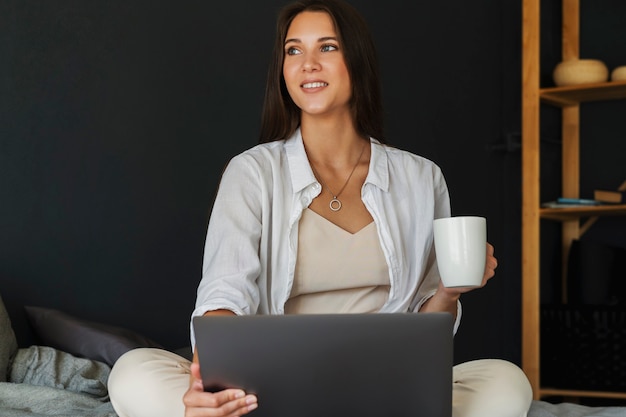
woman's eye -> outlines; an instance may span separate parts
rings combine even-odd
[[[323,52],[327,52],[334,51],[338,50],[338,47],[335,45],[330,44],[326,44],[321,47],[321,51]]]
[[[286,53],[288,55],[297,55],[301,54],[301,51],[294,47],[289,47],[291,48],[287,48]]]

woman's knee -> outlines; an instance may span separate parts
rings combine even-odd
[[[127,352],[118,359],[114,365],[109,376],[108,387],[111,400],[114,407],[120,416],[138,416],[147,415],[158,416],[163,411],[172,415],[181,415],[182,405],[182,397],[189,385],[189,360],[166,350],[150,348],[139,348]]]
[[[483,359],[460,364],[454,367],[454,396],[455,408],[461,412],[454,415],[473,416],[487,416],[494,415],[516,417],[525,417],[532,401],[532,390],[529,382],[525,374],[516,364],[500,359]]]

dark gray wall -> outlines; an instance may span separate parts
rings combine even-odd
[[[188,344],[188,320],[200,276],[202,249],[208,215],[221,170],[232,155],[256,143],[261,101],[276,12],[284,1],[209,2],[64,0],[60,1],[2,0],[0,7],[1,134],[0,157],[0,289],[12,317],[21,345],[36,343],[27,326],[22,307],[27,304],[58,308],[84,318],[129,327],[173,348]],[[518,2],[479,1],[467,3],[353,1],[366,16],[375,35],[382,65],[389,142],[432,159],[442,166],[450,188],[454,213],[480,214],[489,218],[489,237],[500,260],[498,276],[485,290],[465,296],[465,321],[457,337],[457,359],[494,356],[518,361],[520,336],[519,213],[519,153],[496,150],[506,133],[519,131],[519,68],[520,10]]]
[[[283,0],[239,2],[188,1],[0,0],[0,289],[22,346],[35,342],[21,308],[27,304],[54,307],[85,318],[128,327],[174,348],[188,344],[188,321],[200,277],[204,234],[212,200],[224,164],[236,153],[256,143],[261,101],[276,12]],[[423,2],[352,0],[368,19],[377,41],[382,67],[388,139],[392,144],[431,158],[441,166],[449,184],[454,214],[478,214],[488,217],[489,240],[495,245],[500,264],[496,278],[485,289],[464,296],[464,321],[456,339],[456,361],[482,357],[500,357],[520,362],[520,154],[514,147],[504,147],[506,136],[517,140],[520,127],[520,42],[521,1]]]

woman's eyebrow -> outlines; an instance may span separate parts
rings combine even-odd
[[[319,43],[328,41],[333,40],[333,41],[337,41],[337,38],[333,36],[327,36],[319,38],[318,37],[318,41]],[[302,43],[301,39],[297,38],[288,38],[290,39],[286,39],[284,43],[286,44],[291,43]]]

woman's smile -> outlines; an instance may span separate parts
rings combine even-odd
[[[302,84],[302,88],[306,90],[307,89],[315,89],[328,86],[328,83],[324,82],[307,82]]]

